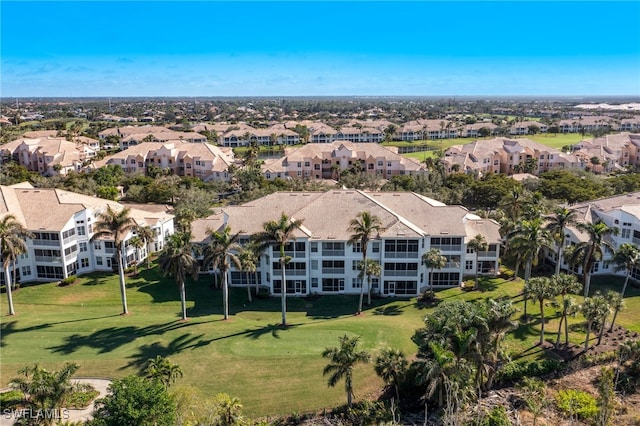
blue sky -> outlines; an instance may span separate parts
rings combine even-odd
[[[631,95],[640,97],[640,2],[550,1],[447,2],[317,1],[296,2],[148,1],[52,1],[0,1],[1,30],[0,95],[5,97],[40,96],[299,96],[333,95],[386,96]]]

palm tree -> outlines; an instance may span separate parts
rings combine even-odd
[[[155,359],[148,359],[149,363],[145,371],[146,378],[158,380],[164,385],[166,389],[179,378],[183,377],[183,373],[180,367],[176,364],[172,363],[169,359],[165,358],[158,354]]]
[[[210,237],[210,243],[205,247],[203,265],[213,264],[214,269],[219,269],[223,280],[223,299],[224,319],[228,320],[229,314],[228,272],[230,268],[230,261],[235,265],[237,269],[241,269],[241,262],[238,255],[242,248],[238,242],[240,233],[232,234],[229,226],[225,226],[221,231],[215,231],[208,228],[207,233]]]
[[[544,338],[544,327],[545,323],[544,306],[544,300],[551,300],[556,294],[552,281],[546,277],[534,277],[525,283],[525,288],[524,290],[526,294],[539,302],[541,320],[540,337],[539,344],[542,345]]]
[[[566,234],[565,234],[567,226],[572,225],[576,223],[575,217],[576,211],[563,207],[554,209],[553,214],[547,218],[548,222],[545,228],[549,231],[558,247],[557,252],[557,258],[556,262],[555,275],[559,275],[562,262],[562,256],[566,238]]]
[[[34,235],[23,226],[16,220],[15,216],[11,214],[6,214],[0,222],[0,253],[2,256],[5,281],[5,285],[8,301],[9,315],[15,315],[15,313],[12,296],[12,287],[11,276],[9,270],[10,265],[16,261],[18,255],[27,251],[26,238],[34,238]]]
[[[548,231],[542,227],[541,218],[530,220],[524,220],[518,230],[515,231],[512,237],[511,244],[512,249],[516,251],[520,256],[526,260],[525,275],[525,286],[531,277],[532,267],[537,264],[540,251],[544,248],[551,249],[552,244],[551,237]],[[524,291],[524,318],[527,319],[527,307],[528,295]]]
[[[138,236],[134,236],[129,240],[129,244],[136,249],[136,257],[134,260],[134,275],[137,275],[138,260],[140,251],[145,245],[144,240]]]
[[[434,288],[433,281],[433,273],[434,269],[441,269],[445,267],[447,260],[447,258],[441,254],[440,250],[436,248],[431,248],[428,252],[423,254],[422,259],[424,265],[428,268],[430,268],[429,281],[429,285],[430,291],[433,295]]]
[[[568,328],[567,317],[574,310],[575,300],[567,295],[577,293],[580,289],[581,286],[574,275],[566,274],[561,273],[552,277],[551,280],[555,295],[561,295],[560,308],[561,306],[561,316],[559,324],[555,346],[556,350],[559,346],[563,322],[565,326],[565,333],[566,343],[568,343]]]
[[[278,220],[274,220],[264,223],[264,231],[256,235],[255,238],[261,249],[265,249],[270,246],[279,246],[279,260],[281,268],[281,295],[282,317],[282,326],[286,326],[286,275],[285,270],[286,264],[290,261],[289,257],[285,256],[285,246],[293,237],[294,232],[302,226],[302,220],[292,219],[283,212]]]
[[[367,251],[368,245],[374,234],[378,235],[385,230],[379,217],[375,215],[371,215],[368,211],[363,211],[357,215],[357,217],[351,220],[348,230],[352,233],[347,243],[349,245],[359,244],[362,255],[363,273],[365,280],[367,276]],[[360,287],[360,295],[357,315],[361,314],[362,310],[364,290],[364,279]]]
[[[136,226],[135,221],[129,216],[130,212],[130,208],[124,208],[119,211],[113,209],[109,204],[106,211],[98,214],[97,221],[94,226],[94,234],[91,239],[93,240],[100,237],[109,236],[113,238],[116,251],[116,261],[118,269],[122,304],[123,308],[123,316],[128,314],[124,268],[123,263],[126,259],[124,251],[124,239]]]
[[[251,288],[249,274],[252,273],[256,273],[257,267],[258,257],[257,257],[254,249],[255,245],[249,244],[243,246],[238,256],[241,265],[241,269],[245,272],[247,283],[247,291],[248,301],[252,302]]]
[[[25,399],[33,410],[34,415],[39,410],[53,410],[57,415],[44,418],[43,424],[52,424],[53,417],[62,418],[61,413],[59,411],[64,405],[68,396],[72,393],[74,387],[71,381],[71,377],[79,368],[78,364],[68,362],[58,371],[48,371],[36,364],[22,368],[19,373],[24,376],[12,379],[10,385],[14,389],[22,391],[25,395]],[[31,415],[31,410],[27,411]]]
[[[358,350],[359,337],[350,338],[347,334],[339,338],[340,342],[340,347],[326,348],[322,353],[322,357],[331,359],[329,363],[323,370],[323,376],[329,374],[328,387],[334,387],[340,380],[345,379],[345,389],[347,396],[347,406],[352,407],[353,391],[353,372],[354,366],[358,363],[365,363],[370,361],[370,353]]]
[[[623,300],[632,270],[640,266],[640,251],[637,246],[629,243],[623,243],[615,253],[612,261],[618,266],[617,270],[625,269],[627,273],[625,279],[619,298]],[[610,329],[612,332],[616,318],[619,311],[619,306],[616,305]]]
[[[479,266],[478,259],[480,251],[486,251],[488,247],[488,244],[484,236],[477,234],[474,238],[467,243],[467,248],[474,250],[475,254],[475,288],[478,288],[478,280]]]
[[[194,253],[196,248],[191,241],[191,233],[178,232],[170,236],[167,244],[159,256],[159,265],[161,270],[165,276],[173,276],[180,291],[182,316],[182,320],[187,320],[186,309],[186,302],[185,281],[187,274],[196,280],[199,272],[199,265]]]
[[[609,312],[609,303],[605,297],[598,292],[594,296],[585,298],[580,309],[587,322],[586,327],[586,335],[584,348],[585,352],[589,348],[588,344],[589,342],[590,332],[593,324],[599,321],[604,321]]]
[[[137,236],[143,240],[146,248],[146,259],[147,269],[151,268],[150,267],[151,256],[150,243],[155,236],[155,231],[149,226],[140,226],[136,228],[136,232]]]
[[[591,277],[591,271],[595,262],[602,259],[604,255],[604,250],[607,249],[614,253],[615,249],[614,246],[606,240],[609,236],[618,234],[618,228],[614,227],[610,227],[605,223],[600,220],[590,223],[578,223],[577,228],[588,235],[589,239],[576,245],[572,256],[583,259],[584,297],[588,297]]]
[[[438,407],[442,407],[444,403],[445,383],[447,379],[455,380],[455,377],[459,377],[455,371],[461,372],[461,364],[457,360],[455,354],[444,346],[437,342],[429,342],[429,358],[417,362],[418,371],[416,378],[417,384],[422,385],[426,384],[427,386],[425,397],[430,400],[437,394]]]
[[[400,398],[399,393],[399,383],[406,371],[408,363],[402,351],[396,349],[384,348],[380,353],[376,359],[375,364],[375,370],[377,375],[382,378],[386,385],[394,387],[396,395],[396,401],[399,403]]]
[[[365,266],[362,261],[358,262],[357,268],[360,272],[359,276],[364,283],[364,271],[366,267],[367,277],[366,279],[367,283],[367,295],[368,297],[367,304],[371,306],[371,289],[372,291],[371,282],[371,277],[374,276],[379,277],[381,274],[381,267],[380,263],[373,259],[367,259]]]

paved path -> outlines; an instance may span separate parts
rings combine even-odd
[[[79,410],[71,409],[63,411],[63,420],[72,422],[85,421],[91,419],[91,415],[94,409],[94,404],[91,404],[88,408]],[[104,397],[107,393],[107,389],[111,381],[107,379],[89,378],[79,378],[71,380],[76,383],[90,383],[99,393],[96,399]],[[9,413],[2,412],[0,418],[0,426],[8,426],[13,425],[15,418]]]

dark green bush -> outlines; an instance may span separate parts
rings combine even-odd
[[[496,380],[500,383],[511,382],[518,381],[524,377],[539,377],[554,372],[562,370],[565,365],[560,361],[551,359],[549,360],[537,360],[531,361],[511,362],[505,365],[497,374]]]
[[[76,275],[72,275],[60,281],[60,286],[66,286],[75,283],[76,279],[77,281],[77,277]]]

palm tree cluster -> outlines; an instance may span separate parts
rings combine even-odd
[[[417,359],[410,369],[414,370],[417,383],[426,387],[425,400],[437,400],[438,406],[442,406],[445,402],[447,380],[455,382],[463,395],[469,398],[480,395],[492,386],[495,376],[505,359],[501,347],[507,332],[517,326],[511,318],[516,310],[512,303],[507,300],[495,301],[490,298],[477,303],[460,301],[445,303],[438,306],[434,312],[425,318],[425,327],[416,331],[413,340],[419,347]]]
[[[34,238],[33,234],[29,231],[20,223],[16,220],[15,216],[11,214],[6,214],[0,222],[0,253],[2,257],[2,262],[5,284],[5,289],[7,294],[8,302],[9,315],[15,315],[15,311],[13,303],[12,293],[13,285],[10,272],[10,266],[15,265],[16,260],[19,255],[26,252],[27,248],[25,238]]]
[[[13,378],[10,384],[11,387],[24,393],[24,398],[31,410],[24,411],[26,415],[37,415],[39,410],[45,410],[56,415],[40,416],[34,420],[44,421],[44,424],[51,424],[54,420],[63,418],[62,413],[60,411],[65,405],[67,399],[71,394],[75,388],[71,380],[72,375],[80,368],[76,363],[66,363],[61,369],[56,371],[49,371],[37,364],[30,366],[26,366],[19,371],[20,377]]]

